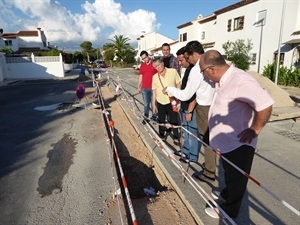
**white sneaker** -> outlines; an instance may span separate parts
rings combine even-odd
[[[206,214],[213,218],[219,218],[219,215],[215,212],[219,210],[216,208],[213,209],[209,207],[205,209]]]
[[[226,200],[222,197],[220,192],[218,191],[213,191],[211,194],[212,198],[216,200],[219,200],[225,202]]]

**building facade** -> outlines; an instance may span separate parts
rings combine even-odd
[[[149,54],[151,56],[155,56],[162,55],[161,52],[155,50],[161,47],[163,43],[171,43],[175,42],[173,39],[166,37],[156,32],[151,32],[149,33],[143,33],[137,38],[138,42],[138,47],[137,56],[139,57],[141,51],[146,50]]]
[[[186,45],[189,41],[196,40],[200,41],[206,50],[215,49],[224,54],[224,50],[222,46],[226,41],[234,42],[239,39],[251,41],[253,45],[250,53],[251,61],[250,70],[262,73],[264,67],[272,63],[277,60],[278,50],[280,51],[280,63],[285,66],[290,67],[300,67],[300,61],[299,57],[300,51],[300,0],[278,0],[270,2],[269,0],[244,0],[221,9],[217,10],[210,15],[205,17],[198,15],[195,20],[186,23],[178,26],[179,36],[177,42],[172,41],[173,44],[171,49],[173,54],[180,48]],[[159,51],[159,49],[154,50]]]
[[[0,47],[10,47],[14,52],[19,53],[31,51],[36,50],[34,51],[41,50],[49,50],[49,44],[45,35],[41,28],[37,28],[37,30],[33,31],[20,31],[17,33],[2,33],[2,35],[0,35]]]

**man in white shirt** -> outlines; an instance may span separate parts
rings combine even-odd
[[[194,65],[190,72],[186,86],[184,90],[181,90],[174,87],[168,87],[163,90],[165,93],[167,92],[171,94],[177,98],[182,101],[188,101],[196,92],[196,97],[197,105],[195,109],[197,117],[197,127],[203,141],[207,144],[209,144],[208,117],[209,110],[212,100],[214,92],[214,83],[209,80],[208,78],[204,77],[200,69],[199,63],[201,56],[204,52],[203,48],[200,42],[196,41],[190,41],[185,47],[185,57],[190,63]],[[210,149],[203,145],[204,147],[205,168],[202,174],[197,174],[196,177],[202,181],[209,182],[215,181],[216,157],[215,153]]]

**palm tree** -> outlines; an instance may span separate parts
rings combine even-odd
[[[126,53],[127,55],[128,50],[134,51],[134,48],[128,43],[126,42],[130,41],[130,39],[126,37],[126,38],[121,35],[115,35],[114,38],[109,40],[113,43],[109,46],[113,48],[115,53],[116,59],[118,61],[123,61],[126,57]]]

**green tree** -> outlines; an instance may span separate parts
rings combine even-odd
[[[122,56],[122,57],[126,63],[135,63],[135,52],[133,50],[129,49],[128,49],[124,51],[124,56]]]
[[[95,49],[92,47],[92,43],[89,41],[84,41],[84,42],[80,44],[80,46],[82,49],[82,54],[85,60],[88,61],[92,61],[96,59],[95,53],[96,53]]]
[[[103,53],[105,60],[109,60],[107,61],[113,60],[115,55],[115,51],[113,47],[108,45],[104,45],[106,46],[103,46]]]
[[[112,41],[111,45],[108,45],[108,47],[113,49],[116,57],[116,61],[119,62],[127,62],[126,60],[128,59],[126,54],[130,51],[134,52],[134,48],[128,43],[130,40],[130,39],[126,37],[126,38],[121,35],[116,35],[115,34],[114,39],[110,39],[111,43]]]
[[[239,39],[234,42],[226,41],[222,46],[224,50],[228,60],[232,61],[235,65],[237,67],[244,70],[248,70],[249,68],[251,56],[250,58],[250,52],[253,46],[251,40],[247,39],[247,42],[244,41],[246,40],[241,39]]]
[[[9,54],[13,53],[13,51],[10,47],[6,46],[2,47],[0,47],[0,52],[5,52],[6,54],[10,53]]]
[[[77,51],[76,51],[73,53],[74,57],[74,63],[75,61],[76,63],[77,59],[80,64],[82,62],[84,58],[83,59],[83,54],[81,52]]]

